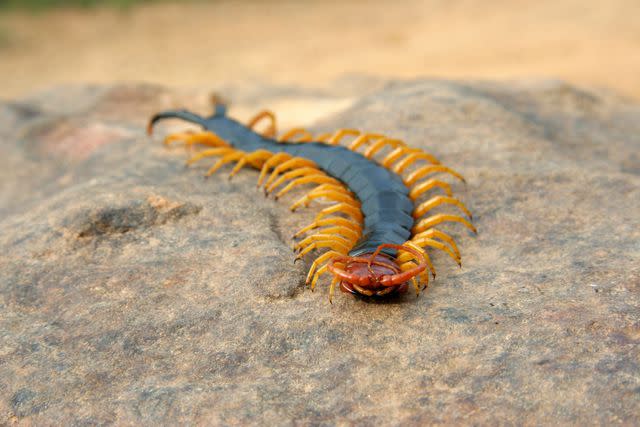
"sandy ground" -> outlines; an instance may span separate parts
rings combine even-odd
[[[473,1],[399,0],[393,2],[357,1],[261,1],[145,5],[128,10],[55,11],[42,14],[11,12],[0,15],[0,28],[3,34],[0,50],[0,98],[18,97],[57,83],[142,81],[174,86],[215,88],[219,84],[245,84],[250,81],[276,84],[325,85],[344,74],[361,73],[377,76],[408,78],[418,76],[454,78],[504,79],[549,77],[564,79],[579,85],[608,87],[633,97],[640,98],[640,1],[634,0],[580,1],[576,0],[531,2],[499,0],[491,3]]]

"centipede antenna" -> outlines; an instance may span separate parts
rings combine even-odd
[[[152,135],[153,131],[153,127],[156,122],[169,118],[177,118],[182,119],[186,121],[204,126],[206,126],[207,121],[205,118],[198,115],[187,110],[170,110],[155,114],[150,120],[147,127],[147,131],[148,135]]]

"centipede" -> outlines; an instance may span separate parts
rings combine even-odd
[[[337,286],[344,293],[364,298],[383,298],[404,293],[412,286],[417,296],[435,279],[436,273],[430,254],[431,250],[442,251],[461,267],[461,254],[455,240],[441,229],[448,224],[460,224],[477,235],[472,215],[463,202],[453,196],[450,179],[465,181],[462,175],[441,163],[435,156],[420,149],[410,147],[402,140],[388,137],[380,133],[369,133],[353,129],[339,129],[333,132],[314,135],[305,128],[294,128],[278,135],[276,115],[267,109],[259,112],[245,124],[228,116],[226,104],[216,103],[213,114],[205,117],[184,109],[163,111],[152,115],[146,131],[151,137],[155,124],[166,119],[179,119],[202,127],[201,131],[188,130],[167,135],[163,140],[166,145],[182,143],[194,153],[187,161],[187,166],[209,158],[215,160],[205,175],[210,176],[225,166],[230,168],[229,179],[246,166],[259,170],[257,185],[279,200],[295,189],[305,191],[290,207],[291,212],[324,201],[312,222],[295,233],[293,248],[296,262],[309,254],[315,255],[306,277],[306,285],[313,291],[324,273],[332,276],[329,285],[329,299],[331,303]]]

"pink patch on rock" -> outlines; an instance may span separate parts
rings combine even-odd
[[[106,144],[118,142],[133,135],[131,131],[115,126],[111,126],[100,123],[94,123],[79,127],[75,127],[69,123],[59,125],[43,136],[42,151],[46,153],[67,158],[73,161],[80,161],[84,160],[88,157],[99,147]]]

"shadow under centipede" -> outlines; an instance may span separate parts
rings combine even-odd
[[[408,293],[404,294],[399,294],[397,293],[392,295],[378,296],[368,296],[361,294],[351,294],[357,301],[363,302],[369,304],[373,304],[388,305],[393,304],[397,305],[404,304],[409,304],[415,301],[419,301],[419,297],[412,297]]]

